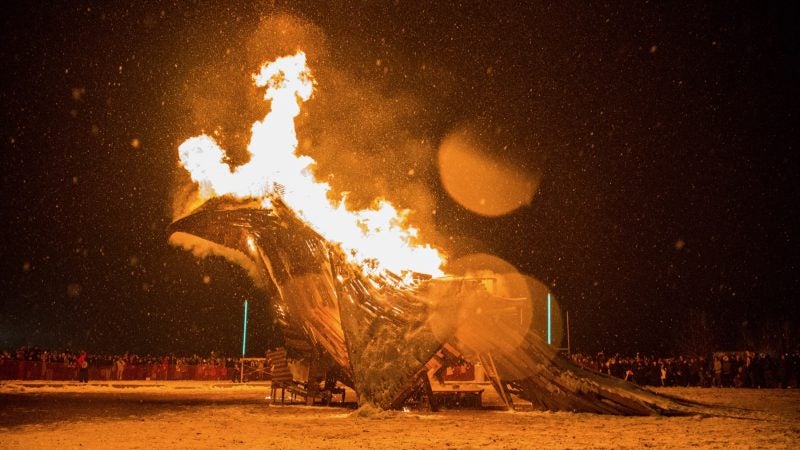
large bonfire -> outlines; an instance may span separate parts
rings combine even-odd
[[[440,276],[443,260],[439,252],[428,245],[414,244],[418,231],[406,225],[406,211],[399,211],[387,200],[377,198],[374,209],[348,211],[345,196],[333,203],[328,194],[331,189],[328,183],[317,181],[312,171],[315,162],[311,157],[297,154],[297,138],[293,121],[300,112],[300,105],[312,96],[315,83],[306,64],[306,53],[300,52],[292,56],[283,57],[263,66],[253,78],[257,86],[266,88],[265,99],[271,102],[271,110],[263,119],[252,124],[252,135],[248,148],[250,162],[232,169],[225,161],[225,153],[211,136],[202,135],[188,139],[179,148],[180,162],[199,186],[201,201],[229,194],[237,198],[254,198],[260,200],[262,208],[269,208],[276,194],[297,216],[329,242],[339,244],[352,261],[365,269],[379,274],[389,270],[399,275],[414,272]]]
[[[213,252],[241,265],[267,293],[290,358],[308,365],[305,381],[339,381],[355,389],[359,401],[393,409],[416,397],[432,398],[430,378],[449,358],[461,358],[484,367],[490,383],[509,407],[521,398],[539,409],[579,411],[619,414],[681,414],[693,409],[624,382],[584,370],[557,356],[530,328],[530,321],[519,320],[519,301],[492,295],[481,281],[443,276],[444,259],[438,250],[418,242],[418,232],[406,223],[407,211],[399,211],[386,200],[377,200],[373,209],[350,212],[343,197],[331,202],[329,184],[314,179],[312,158],[297,154],[297,138],[294,123],[303,102],[311,98],[315,84],[302,52],[265,64],[253,78],[257,86],[265,88],[271,109],[264,119],[253,124],[249,147],[250,161],[235,168],[225,163],[225,153],[211,136],[192,137],[179,146],[180,162],[197,185],[199,197],[190,214],[171,224],[171,242],[199,253]]]

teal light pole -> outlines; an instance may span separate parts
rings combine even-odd
[[[246,350],[246,346],[247,326],[248,306],[248,302],[249,301],[245,300],[244,305],[244,318],[243,333],[242,356],[244,358]]]
[[[552,345],[552,331],[551,308],[551,295],[548,291],[547,298],[547,341],[548,345]]]
[[[240,374],[240,382],[243,382],[244,360],[246,352],[246,344],[247,328],[248,306],[248,302],[249,301],[245,300],[244,305],[244,311],[243,332],[242,355]]]

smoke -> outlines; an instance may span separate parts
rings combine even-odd
[[[196,257],[201,259],[211,256],[219,256],[243,268],[254,282],[256,287],[266,287],[266,281],[254,262],[248,256],[241,252],[231,248],[223,246],[201,238],[194,235],[182,232],[175,232],[169,238],[169,243],[174,246],[182,248],[190,252]]]

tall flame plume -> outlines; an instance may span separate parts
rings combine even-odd
[[[346,254],[367,273],[380,274],[389,271],[399,275],[407,275],[413,272],[441,277],[442,255],[429,245],[414,244],[419,230],[406,225],[407,210],[398,210],[387,200],[378,200],[372,209],[350,211],[346,208],[344,195],[337,203],[329,200],[330,184],[316,180],[312,172],[315,162],[310,156],[296,154],[298,143],[294,120],[300,113],[302,103],[312,98],[315,83],[307,66],[305,53],[299,52],[294,55],[279,58],[263,66],[253,77],[256,86],[266,88],[265,97],[271,107],[263,120],[254,122],[248,150],[251,157],[248,163],[233,168],[225,162],[225,152],[212,137],[205,134],[188,139],[179,146],[180,162],[198,185],[201,200],[224,195],[260,199],[262,207],[270,208],[272,196],[279,195],[285,204],[313,229],[329,241],[341,245]]]

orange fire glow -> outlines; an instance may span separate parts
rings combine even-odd
[[[249,163],[233,168],[225,162],[225,152],[212,137],[205,134],[188,139],[179,146],[180,163],[190,174],[193,181],[197,183],[202,202],[216,196],[231,195],[241,198],[255,198],[260,200],[263,208],[270,208],[272,196],[277,196],[313,229],[329,241],[340,245],[348,256],[368,273],[378,274],[388,271],[405,276],[412,272],[442,276],[443,255],[429,245],[414,244],[419,231],[406,224],[407,210],[398,210],[386,200],[377,200],[373,209],[350,211],[346,208],[344,195],[337,203],[328,200],[329,184],[317,181],[312,172],[313,158],[296,153],[298,143],[294,122],[303,103],[311,98],[315,83],[306,64],[306,56],[302,51],[294,55],[279,58],[263,66],[253,77],[256,86],[266,88],[265,98],[272,107],[263,120],[254,123],[248,150],[251,156]]]

